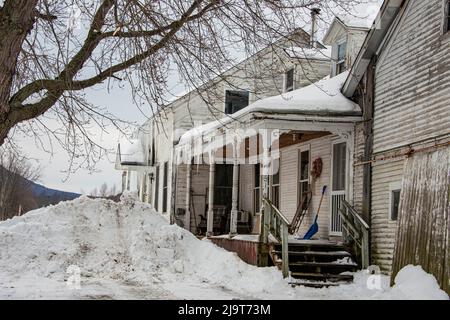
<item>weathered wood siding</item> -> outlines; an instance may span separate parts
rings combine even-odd
[[[404,159],[393,161],[376,163],[372,168],[372,200],[371,223],[371,250],[372,264],[378,265],[383,272],[390,272],[392,264],[393,253],[395,244],[395,238],[397,225],[397,221],[391,221],[389,215],[389,208],[390,184],[395,183],[401,183],[403,176]]]
[[[318,157],[322,158],[323,164],[323,168],[321,176],[312,184],[313,192],[313,197],[308,214],[305,218],[298,233],[304,235],[314,220],[320,200],[323,185],[330,186],[331,154],[331,144],[333,136],[330,135],[301,144],[295,145],[281,149],[280,176],[280,192],[281,212],[287,217],[288,221],[292,221],[298,204],[298,186],[299,150],[310,150],[310,159],[311,163]],[[325,239],[329,239],[330,215],[330,199],[328,190],[323,200],[318,220],[319,230],[317,237]]]
[[[445,291],[450,294],[449,231],[449,202],[450,180],[449,176],[450,160],[450,147],[429,153],[424,153],[415,155],[406,161],[399,212],[399,220],[396,246],[392,272],[394,278],[398,271],[408,264],[421,265],[425,271],[434,275]]]
[[[376,157],[381,157],[390,150],[409,145],[414,145],[425,140],[431,141],[437,138],[450,133],[450,88],[450,34],[443,35],[442,29],[443,17],[443,1],[439,0],[422,1],[418,0],[411,0],[390,38],[385,44],[377,63],[375,75],[374,113],[373,128],[373,150]],[[393,182],[401,182],[403,178],[404,160],[400,159],[387,162],[376,161],[372,167],[371,224],[371,245],[372,263],[380,266],[383,271],[388,273],[392,272],[392,262],[395,245],[414,245],[410,243],[403,243],[403,238],[396,241],[397,222],[389,220],[389,185]],[[416,231],[416,235],[426,235],[426,230]],[[413,212],[403,212],[407,216]],[[429,202],[436,201],[432,197]]]
[[[442,36],[443,10],[443,0],[411,0],[403,18],[381,55],[376,71],[375,104],[374,133],[374,152],[377,153],[392,148],[449,133],[450,113],[449,103],[450,99],[450,35]]]

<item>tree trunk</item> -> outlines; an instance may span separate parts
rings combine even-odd
[[[0,123],[2,123],[0,130],[0,145],[2,144],[10,128],[5,124],[10,108],[9,102],[13,80],[16,69],[17,61],[19,55],[24,41],[27,35],[32,28],[35,20],[36,5],[39,0],[7,0],[4,5],[0,10]]]

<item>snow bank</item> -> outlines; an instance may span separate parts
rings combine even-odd
[[[33,211],[28,214],[0,223],[0,274],[2,278],[22,276],[28,278],[41,277],[62,282],[67,280],[67,267],[74,265],[80,268],[82,279],[108,279],[126,283],[145,285],[151,283],[175,283],[179,281],[206,282],[212,285],[241,290],[248,295],[258,292],[269,291],[286,286],[279,271],[274,268],[256,268],[245,263],[234,254],[217,247],[209,241],[201,241],[189,232],[175,225],[169,225],[165,219],[148,205],[135,200],[131,194],[125,194],[119,204],[106,200],[83,197],[70,202],[64,202],[54,206]]]
[[[430,277],[416,270],[399,273],[397,286],[391,290],[388,286],[388,278],[383,276],[384,290],[369,290],[366,283],[369,275],[363,272],[357,273],[353,284],[326,289],[314,289],[302,287],[292,288],[276,268],[259,268],[246,264],[234,254],[216,246],[208,240],[199,240],[189,232],[175,225],[169,225],[164,217],[154,211],[150,205],[137,201],[134,194],[128,193],[123,195],[119,203],[101,199],[90,199],[84,196],[76,200],[29,212],[25,215],[0,223],[0,298],[135,298],[157,299],[186,298],[229,299],[233,298],[290,299],[352,299],[415,298],[419,297],[440,298],[445,297]],[[74,290],[65,286],[71,273],[67,272],[70,266],[76,266],[81,271],[81,290]]]
[[[419,266],[407,265],[397,275],[395,279],[395,284],[392,290],[394,294],[403,295],[409,299],[426,300],[424,299],[437,300],[445,300],[449,298],[447,294],[442,289],[441,291],[437,281],[433,275],[427,273]]]

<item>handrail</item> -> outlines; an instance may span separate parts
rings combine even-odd
[[[289,275],[288,243],[288,236],[289,228],[290,224],[286,218],[273,204],[269,199],[264,198],[262,199],[263,203],[264,213],[269,215],[268,224],[264,223],[263,226],[264,230],[264,234],[268,235],[269,233],[273,235],[281,244],[282,248],[282,269],[283,277],[288,277]]]
[[[341,202],[341,205],[338,211],[342,219],[343,223],[342,225],[344,230],[343,234],[344,240],[347,236],[351,236],[359,248],[361,256],[361,265],[363,269],[367,268],[369,265],[369,234],[370,228],[368,224],[362,219],[358,213],[350,203],[349,204],[344,198]]]

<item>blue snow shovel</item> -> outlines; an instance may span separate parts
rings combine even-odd
[[[327,188],[326,184],[323,188],[321,198],[317,211],[315,219],[313,224],[309,229],[303,238],[303,240],[311,240],[311,239],[318,231],[318,226],[317,221],[319,213],[324,195]]]

